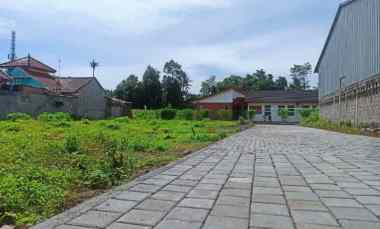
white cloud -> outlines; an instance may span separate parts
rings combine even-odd
[[[126,34],[129,33],[142,34],[150,31],[154,31],[174,25],[178,24],[182,21],[180,12],[190,11],[194,8],[208,8],[212,9],[228,7],[230,4],[230,0],[127,0],[110,0],[104,1],[82,0],[37,0],[19,0],[16,5],[14,0],[1,0],[0,9],[4,9],[19,12],[27,16],[37,15],[42,20],[50,20],[54,21],[61,20],[76,26],[96,26],[105,28],[111,31],[115,31]]]

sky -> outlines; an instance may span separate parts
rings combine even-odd
[[[147,66],[151,65],[161,71],[165,62],[173,59],[181,64],[192,81],[192,92],[199,92],[201,82],[214,74],[219,81],[232,74],[243,76],[262,68],[276,76],[288,76],[290,67],[294,64],[302,64],[309,61],[315,67],[339,4],[343,0],[106,0],[17,0],[1,0],[0,9],[0,61],[6,61],[9,52],[11,30],[17,30],[17,42],[16,53],[19,58],[29,53],[34,57],[57,69],[61,59],[60,76],[91,76],[89,63],[93,58],[101,64],[95,74],[106,89],[114,89],[118,83],[133,73],[141,77]],[[313,76],[312,84],[317,85],[317,76]]]

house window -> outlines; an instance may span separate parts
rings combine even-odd
[[[302,108],[305,109],[309,109],[311,107],[307,105],[303,105]]]
[[[252,111],[254,110],[256,114],[260,115],[261,113],[262,115],[262,106],[260,105],[253,105],[255,106],[251,106],[250,105],[249,110]]]
[[[295,116],[295,106],[294,105],[290,105],[289,104],[288,109],[289,116]]]

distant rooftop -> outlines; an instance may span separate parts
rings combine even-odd
[[[56,71],[55,69],[45,64],[30,56],[25,57],[21,58],[20,58],[13,61],[10,61],[0,64],[0,68],[20,67],[26,68],[30,68],[47,72],[51,73],[55,73]]]
[[[262,91],[256,91],[248,93],[247,98],[247,102],[262,103],[287,103],[285,102],[299,103],[303,102],[303,103],[307,102],[318,103],[319,99],[317,90],[298,91],[294,90],[286,90],[288,91],[280,90],[266,90]]]

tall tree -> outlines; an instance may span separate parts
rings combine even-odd
[[[217,87],[216,76],[211,76],[210,78],[202,82],[200,92],[202,96],[208,96],[213,95],[217,93]]]
[[[217,91],[221,91],[230,88],[242,88],[243,83],[244,79],[243,77],[236,75],[232,75],[226,78],[222,81],[218,83],[217,84]]]
[[[163,71],[166,75],[170,76],[178,81],[181,89],[182,98],[183,97],[185,98],[189,92],[191,86],[191,82],[185,71],[183,70],[181,65],[173,60],[168,61],[170,62],[165,63],[163,70]]]
[[[148,66],[143,76],[143,83],[142,81],[144,92],[144,104],[150,108],[156,109],[161,107],[162,97],[162,89],[160,81],[160,72],[155,69],[152,66]]]
[[[306,63],[302,65],[293,65],[290,70],[290,76],[292,76],[293,83],[290,86],[291,89],[298,90],[306,90],[310,88],[309,81],[312,71],[312,66],[309,62]]]
[[[167,106],[171,106],[175,108],[178,108],[182,106],[184,102],[184,98],[182,94],[180,82],[175,78],[171,76],[167,75],[164,75],[162,82],[163,94],[163,105]]]
[[[276,78],[275,84],[276,90],[286,90],[288,87],[288,82],[286,78],[281,76],[277,79]]]
[[[143,103],[144,97],[144,93],[142,84],[139,80],[137,76],[133,75],[131,75],[125,80],[124,80],[120,83],[118,85],[113,93],[117,98],[127,101],[132,102],[134,108],[141,108],[145,105]]]
[[[257,69],[256,72],[250,75],[250,74],[247,75],[245,81],[244,86],[245,90],[272,90],[276,89],[275,84],[273,80],[273,75],[271,74],[267,74],[265,70],[263,69]]]

